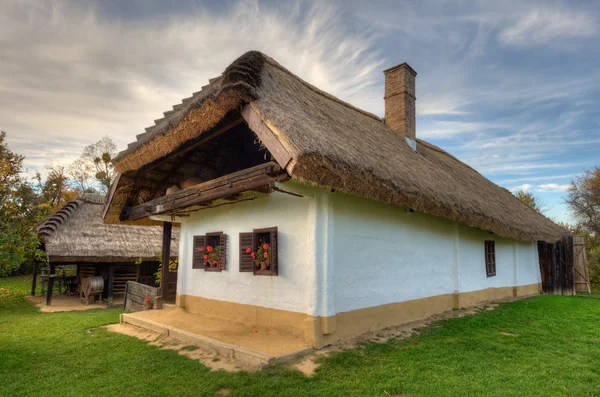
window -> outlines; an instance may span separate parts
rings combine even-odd
[[[254,229],[253,232],[244,233],[240,233],[240,251],[239,272],[253,272],[254,275],[265,275],[274,276],[278,275],[277,232],[277,226],[272,228]]]
[[[226,249],[227,235],[221,232],[215,232],[193,237],[193,245],[192,268],[195,269],[203,269],[206,271],[213,271],[220,272],[226,269]]]
[[[496,271],[495,250],[495,241],[485,241],[485,255],[486,271],[487,277],[491,277],[496,275]]]

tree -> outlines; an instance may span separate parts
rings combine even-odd
[[[0,277],[10,275],[21,267],[26,260],[32,260],[40,254],[38,247],[39,243],[36,235],[32,230],[37,218],[37,203],[36,196],[32,187],[21,175],[23,171],[23,156],[13,153],[8,147],[5,141],[6,133],[1,130],[0,135]]]
[[[522,202],[537,211],[538,213],[543,214],[547,209],[545,204],[540,199],[536,197],[530,192],[526,192],[522,190],[517,191],[513,194]]]
[[[584,235],[586,252],[590,274],[590,281],[594,289],[600,287],[600,167],[594,167],[593,169],[584,171],[582,175],[571,182],[571,186],[565,199],[566,204],[568,205],[577,222],[573,229],[573,234]]]
[[[600,236],[600,167],[594,167],[593,169],[584,171],[584,173],[571,182],[571,187],[569,188],[568,195],[564,202],[566,202],[581,228],[591,234]]]
[[[106,136],[99,141],[85,147],[81,156],[82,161],[90,167],[91,172],[94,172],[94,178],[100,183],[100,187],[103,192],[106,193],[110,187],[115,175],[114,169],[111,162],[113,158],[117,153],[117,149],[115,144],[110,137]]]
[[[95,187],[95,181],[93,177],[94,172],[94,168],[87,162],[83,158],[79,158],[72,163],[67,167],[67,172],[70,177],[73,187],[78,190],[82,192],[91,193],[95,193],[98,191]]]
[[[65,166],[57,165],[51,163],[45,166],[47,173],[45,181],[39,172],[36,173],[35,179],[37,183],[38,198],[40,209],[44,209],[45,215],[56,210],[62,205],[74,199],[79,192],[78,189],[73,187],[72,183],[67,174]]]

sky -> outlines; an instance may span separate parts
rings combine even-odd
[[[174,3],[160,0],[48,1],[4,1],[0,2],[0,129],[6,131],[10,149],[25,156],[25,166],[31,176],[49,163],[67,165],[80,155],[83,147],[109,135],[121,150],[170,108],[220,74],[227,65],[247,50],[260,50],[308,82],[356,106],[383,117],[383,70],[406,61],[417,71],[417,136],[445,149],[502,187],[531,192],[545,203],[547,217],[563,222],[571,219],[563,200],[571,180],[600,162],[600,2],[596,1],[352,1],[291,1],[278,2],[242,0],[212,2],[183,0]]]

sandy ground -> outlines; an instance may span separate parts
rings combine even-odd
[[[278,357],[298,352],[310,348],[301,337],[275,329],[261,326],[251,325],[203,316],[199,314],[192,314],[178,308],[143,311],[129,314],[138,318],[152,320],[163,324],[167,324],[178,329],[212,338],[219,341],[257,351],[274,357]]]
[[[81,303],[79,297],[75,296],[71,296],[53,295],[52,298],[51,306],[45,306],[45,296],[37,296],[28,296],[25,298],[34,303],[39,308],[41,312],[54,312],[73,311],[106,308],[106,305],[96,303],[87,305],[87,306]]]
[[[206,366],[214,370],[220,369],[232,372],[242,371],[256,371],[260,369],[241,362],[237,360],[224,357],[215,352],[208,349],[188,344],[162,334],[129,324],[113,324],[105,327],[108,331],[116,332],[130,336],[149,342],[150,345],[156,346],[164,350],[174,350],[190,359],[197,360]]]
[[[103,309],[107,308],[106,304],[102,302],[86,305],[81,302],[79,296],[73,296],[53,295],[52,298],[51,306],[45,306],[45,296],[38,295],[36,296],[27,296],[26,299],[32,302],[39,308],[41,312],[47,312],[51,313],[56,312],[73,311],[77,311],[95,309]],[[112,305],[120,305],[123,303],[115,300]]]

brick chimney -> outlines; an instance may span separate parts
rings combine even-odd
[[[407,63],[403,63],[394,67],[384,70],[385,80],[385,120],[387,125],[406,139],[408,144],[416,151],[416,141],[415,80],[417,74]]]

